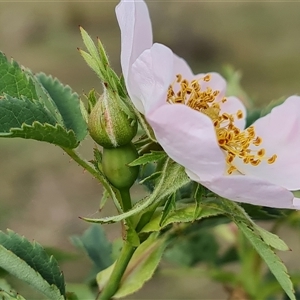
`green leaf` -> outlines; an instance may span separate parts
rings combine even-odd
[[[227,200],[222,202],[225,206],[225,214],[226,214],[235,222],[239,221],[244,223],[250,228],[262,239],[269,245],[274,248],[278,250],[285,251],[290,250],[290,249],[286,244],[285,242],[281,240],[278,236],[272,233],[267,231],[259,226],[251,220],[251,219],[243,208],[238,204],[234,202]]]
[[[32,123],[32,126],[25,124],[22,125],[21,128],[12,128],[9,133],[0,133],[0,137],[9,137],[13,138],[16,137],[20,137],[26,139],[32,139],[46,142],[71,149],[72,149],[78,146],[78,142],[75,136],[73,130],[68,132],[62,127],[58,124],[54,126],[46,123],[42,124],[36,121]]]
[[[148,181],[153,181],[157,179],[162,173],[161,171],[157,171],[159,172],[155,172],[139,181],[139,184],[144,184]]]
[[[74,148],[78,146],[79,142],[83,140],[87,133],[87,125],[81,111],[79,98],[77,94],[72,92],[68,86],[63,86],[58,80],[44,74],[33,75],[29,69],[22,70],[16,62],[8,62],[4,54],[0,52],[0,137],[19,137],[27,139],[34,139],[51,143],[68,148]]]
[[[100,225],[93,224],[84,232],[82,236],[72,236],[71,239],[72,243],[77,247],[82,249],[86,252],[97,268],[97,273],[109,266],[113,263],[111,256],[112,250],[112,244],[108,240],[106,236],[105,232],[102,226]]]
[[[5,291],[0,289],[0,296],[1,300],[26,300],[25,298],[20,295],[21,294],[15,293],[10,291],[10,292]]]
[[[118,222],[147,209],[151,204],[158,203],[163,200],[170,195],[189,182],[191,181],[186,174],[183,167],[172,161],[168,158],[165,163],[162,169],[162,174],[158,181],[152,194],[140,201],[136,203],[132,209],[126,212],[116,216],[100,218],[101,219],[81,218],[86,221],[94,223],[111,223]]]
[[[38,100],[38,97],[36,93],[35,86],[31,78],[27,75],[25,73],[20,67],[16,61],[12,60],[9,62],[4,54],[5,53],[0,52],[0,95],[7,94],[15,98],[19,98],[19,99],[23,96],[28,99],[33,100]]]
[[[158,234],[155,233],[149,236],[147,240],[142,243],[136,250],[132,257],[128,266],[122,278],[120,286],[113,298],[119,299],[135,292],[141,288],[145,282],[149,280],[153,276],[154,272],[158,265],[161,259],[163,253],[167,245],[166,239],[162,237],[158,239]],[[113,265],[97,275],[97,281],[100,291],[108,280],[113,269],[114,265]]]
[[[59,112],[61,115],[63,120],[64,126],[67,130],[67,131],[72,130],[75,134],[77,141],[82,141],[86,137],[87,133],[87,125],[81,111],[80,105],[80,101],[79,97],[77,93],[73,92],[69,86],[65,86],[56,78],[51,77],[53,76],[48,76],[43,73],[40,73],[35,76],[38,80],[46,90],[55,103]]]
[[[175,193],[171,195],[166,202],[163,210],[159,225],[161,225],[165,223],[167,219],[167,218],[171,213],[172,212],[176,209],[176,193]]]
[[[74,295],[72,299],[70,296],[68,298],[68,294],[72,294],[68,292],[67,293],[67,300],[71,300],[76,299],[80,300],[95,300],[95,296],[92,292],[90,288],[87,284],[77,283],[69,283],[67,284],[68,290],[69,290],[73,292],[77,297],[75,298]]]
[[[0,299],[5,300],[26,300],[26,299],[12,289],[10,285],[9,285],[5,279],[1,279],[0,277]]]
[[[246,124],[245,128],[247,128],[255,122],[255,121],[261,117],[261,113],[259,109],[255,109],[253,110],[249,110],[251,111],[247,112],[246,120]]]
[[[287,272],[286,266],[282,262],[280,259],[266,243],[259,238],[255,232],[245,224],[241,222],[237,222],[236,224],[259,254],[266,263],[271,271],[278,281],[283,289],[291,300],[296,300],[294,293],[293,285],[291,280]]]
[[[257,230],[262,239],[270,246],[278,250],[282,251],[286,251],[290,250],[290,249],[284,241],[282,240],[276,235],[262,228],[255,224],[255,230]]]
[[[11,128],[21,128],[24,123],[30,126],[36,121],[42,124],[47,123],[54,126],[56,124],[56,120],[50,114],[47,110],[44,109],[43,105],[36,101],[32,101],[24,97],[20,99],[12,97],[9,95],[0,96],[0,117],[1,115],[0,124],[0,133],[2,134],[11,135]]]
[[[105,189],[104,188],[103,194],[100,200],[99,207],[99,211],[103,211],[102,210],[107,202],[107,201],[109,198],[109,194],[107,190]]]
[[[254,103],[253,101],[247,94],[242,87],[241,84],[242,73],[241,72],[236,70],[230,65],[225,65],[223,68],[224,75],[226,79],[227,83],[226,94],[227,96],[231,96],[233,95],[237,97],[244,103],[247,108],[253,107]]]
[[[196,217],[200,212],[202,208],[201,206],[203,195],[204,189],[202,185],[198,184],[197,184],[194,195],[195,202],[196,204],[195,211],[194,213],[196,219]]]
[[[174,223],[180,223],[193,222],[193,221],[218,215],[221,213],[220,210],[208,207],[203,206],[202,208],[198,210],[198,214],[195,215],[196,204],[189,205],[185,205],[170,212],[164,220],[163,224],[161,224],[161,219],[162,217],[160,211],[156,212],[154,216],[143,228],[140,232],[146,232],[159,231],[168,225]]]
[[[140,157],[135,160],[128,165],[130,166],[134,166],[143,165],[151,162],[155,162],[166,157],[166,153],[162,151],[151,151],[151,153],[147,153]]]
[[[273,100],[265,107],[264,108],[260,113],[260,117],[262,117],[268,114],[272,111],[272,109],[284,103],[286,99],[285,97],[281,97],[281,98],[274,100]]]
[[[165,258],[174,263],[178,265],[190,267],[194,266],[200,262],[212,264],[216,261],[219,248],[218,244],[214,235],[210,232],[206,230],[199,230],[199,228],[195,228],[197,229],[191,232],[186,232],[178,233],[178,236],[173,246],[168,248],[165,254]]]
[[[6,270],[13,275],[22,280],[23,280],[43,293],[52,300],[64,299],[65,293],[65,285],[63,275],[58,266],[56,261],[53,256],[49,257],[43,248],[39,244],[35,243],[31,244],[29,241],[13,232],[8,230],[7,234],[0,232],[0,267]]]

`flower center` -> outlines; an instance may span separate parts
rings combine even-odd
[[[239,109],[235,114],[221,113],[221,105],[227,101],[226,96],[219,100],[216,99],[220,92],[209,87],[204,88],[202,87],[203,83],[209,82],[212,77],[208,74],[201,78],[190,81],[182,78],[182,75],[179,74],[175,76],[177,78],[169,88],[167,95],[167,102],[174,104],[184,104],[206,115],[211,118],[214,125],[219,146],[226,152],[226,161],[228,165],[227,173],[231,175],[234,171],[238,171],[237,167],[234,166],[233,162],[235,158],[239,158],[246,164],[250,164],[253,166],[258,166],[264,159],[268,164],[272,164],[277,160],[277,155],[275,154],[269,157],[266,156],[266,151],[263,147],[257,150],[249,149],[253,145],[258,147],[262,142],[262,138],[256,135],[255,128],[251,126],[244,130],[240,130],[234,123],[236,119],[243,119],[243,112]]]

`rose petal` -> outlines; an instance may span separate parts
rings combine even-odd
[[[202,74],[204,73],[195,75],[195,79],[199,79],[203,78],[207,75],[210,75],[210,80],[208,81],[199,81],[201,88],[201,90],[207,90],[205,89],[210,88],[214,91],[218,90],[219,92],[218,96],[217,96],[215,101],[218,102],[219,102],[222,100],[225,95],[226,91],[226,82],[224,78],[219,74],[215,72],[208,72],[210,73]]]
[[[293,200],[293,206],[294,208],[299,210],[300,208],[300,198],[296,198],[296,196]]]
[[[188,79],[186,80],[191,81],[195,76],[186,61],[182,58],[174,54],[174,79],[177,74],[181,74],[183,78]]]
[[[247,203],[255,205],[259,205],[263,206],[281,208],[295,208],[293,202],[294,197],[292,193],[286,189],[277,185],[268,182],[268,181],[257,178],[252,176],[234,175],[227,176],[222,176],[213,180],[210,182],[200,182],[209,189],[222,197],[238,202]]]
[[[274,108],[271,113],[262,118],[258,119],[254,124],[256,134],[264,140],[259,147],[252,146],[251,149],[257,150],[263,148],[266,150],[266,157],[268,158],[275,154],[278,156],[274,164],[268,164],[266,160],[261,162],[258,166],[253,166],[239,162],[238,164],[238,168],[242,173],[254,176],[282,186],[290,190],[300,190],[300,104],[300,97],[296,96],[291,96],[283,104]]]
[[[160,44],[155,44],[149,49],[144,51],[134,63],[129,71],[128,85],[127,88],[132,101],[140,112],[147,115],[152,110],[166,103],[168,87],[174,79],[174,59],[173,52],[165,46]]]
[[[123,0],[116,6],[116,12],[117,18],[121,32],[121,64],[124,78],[126,83],[127,81],[128,71],[130,66],[145,49],[149,49],[152,45],[152,29],[151,22],[149,14],[148,9],[144,1],[137,1]]]
[[[246,122],[246,109],[242,102],[237,98],[232,96],[228,97],[226,97],[226,102],[222,103],[221,106],[221,113],[224,113],[233,114],[235,117],[234,125],[240,129],[242,130],[245,128]],[[242,112],[243,116],[240,120],[236,116],[236,115],[239,110]]]
[[[182,104],[165,104],[145,117],[148,121],[154,130],[157,140],[171,158],[175,161],[182,165],[188,170],[195,173],[201,180],[209,180],[224,173],[225,167],[225,162],[224,155],[217,142],[215,131],[211,119],[205,115],[194,110]]]

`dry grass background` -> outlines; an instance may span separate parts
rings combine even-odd
[[[166,44],[190,63],[195,72],[222,71],[222,65],[228,63],[244,73],[242,84],[258,106],[280,97],[300,93],[300,41],[299,37],[300,21],[300,3],[243,2],[155,1],[148,1],[149,8],[153,23],[155,40]],[[15,139],[11,140],[1,139],[0,144],[0,230],[10,228],[30,239],[34,239],[45,245],[75,251],[68,240],[69,235],[82,233],[88,226],[77,216],[92,216],[96,212],[101,194],[101,186],[66,156],[58,147],[33,141]],[[35,72],[43,71],[59,78],[63,83],[68,84],[80,94],[87,92],[94,87],[100,91],[100,83],[78,54],[76,47],[83,47],[77,25],[81,25],[94,37],[99,36],[106,47],[113,66],[119,73],[120,35],[114,12],[117,1],[75,2],[70,1],[44,2],[20,2],[0,2],[0,50]],[[208,282],[205,278],[182,273],[177,276],[169,276],[159,273],[140,293],[128,298],[133,299],[226,299],[221,286]],[[86,276],[90,265],[87,259],[82,259],[75,265],[68,263],[62,266],[68,281],[80,281]],[[93,143],[87,139],[79,149],[89,160],[92,156]],[[284,238],[299,248],[300,241],[298,236],[289,231],[284,233]],[[111,240],[119,234],[119,226],[110,226],[107,231]],[[295,258],[285,253],[283,259],[293,267]],[[30,291],[28,299],[41,299]],[[136,190],[136,198],[140,191]]]

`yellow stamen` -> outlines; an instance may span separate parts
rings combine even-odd
[[[214,90],[205,84],[211,80],[211,75],[209,74],[201,78],[192,80],[191,82],[183,78],[181,74],[177,74],[176,77],[176,81],[169,87],[167,95],[167,102],[174,104],[185,104],[193,109],[205,114],[212,119],[213,125],[214,125],[219,146],[226,152],[226,161],[228,165],[227,173],[231,174],[238,169],[234,165],[234,159],[239,158],[246,164],[257,166],[264,160],[266,160],[268,164],[272,164],[277,160],[277,155],[275,154],[270,157],[265,157],[266,151],[263,147],[257,150],[250,149],[250,145],[257,146],[261,145],[263,141],[261,137],[256,135],[255,128],[251,126],[242,131],[234,125],[235,119],[242,119],[244,116],[242,111],[238,110],[235,114],[221,113],[221,105],[227,101],[226,96],[221,99],[216,99],[221,92],[218,90]],[[180,86],[175,93],[174,86],[176,82]],[[202,88],[204,84],[207,88]]]

